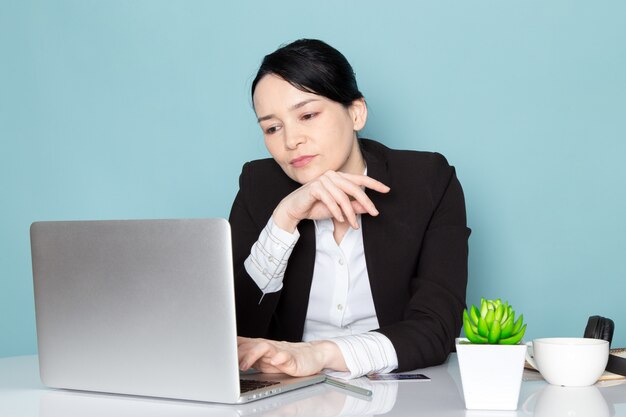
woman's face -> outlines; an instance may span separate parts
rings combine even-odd
[[[358,174],[362,174],[365,167],[355,133],[366,125],[367,109],[363,99],[356,100],[347,108],[341,104],[321,96],[299,90],[283,79],[274,75],[266,75],[258,82],[253,97],[254,107],[260,126],[263,131],[266,146],[272,156],[288,176],[299,183],[304,184],[318,177],[329,170]]]

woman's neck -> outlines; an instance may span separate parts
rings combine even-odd
[[[352,148],[347,160],[343,167],[340,170],[341,172],[358,175],[362,175],[364,173],[366,166],[365,161],[361,152],[358,140],[355,136]]]

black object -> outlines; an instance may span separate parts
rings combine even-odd
[[[590,338],[606,340],[611,344],[614,332],[614,322],[610,319],[596,315],[589,317],[587,325],[585,329],[584,336],[586,338]]]
[[[614,322],[610,319],[595,315],[590,317],[589,317],[587,325],[585,329],[584,336],[586,338],[592,338],[606,340],[611,344],[614,332]],[[606,370],[613,373],[626,376],[626,359],[615,355],[609,354],[608,364],[607,362]]]

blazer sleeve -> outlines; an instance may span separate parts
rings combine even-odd
[[[454,340],[459,335],[462,324],[462,312],[465,307],[468,263],[468,239],[471,231],[466,225],[466,213],[463,192],[454,170],[440,154],[434,154],[437,162],[430,189],[432,213],[426,225],[417,259],[414,276],[409,277],[409,297],[404,309],[402,319],[382,326],[377,331],[387,336],[395,347],[398,359],[398,371],[403,371],[431,366],[442,363],[454,348]]]
[[[245,259],[249,256],[253,244],[257,241],[262,230],[269,219],[271,212],[267,216],[252,203],[252,168],[250,163],[246,163],[243,168],[239,180],[239,189],[231,209],[229,220],[231,227],[233,251],[233,257],[238,335],[249,337],[267,337],[270,322],[281,295],[281,291],[264,295],[246,271],[244,264]]]

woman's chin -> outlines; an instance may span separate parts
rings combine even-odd
[[[324,172],[319,172],[319,170],[310,168],[308,167],[298,168],[288,167],[290,168],[284,171],[291,179],[303,185],[319,177]]]

